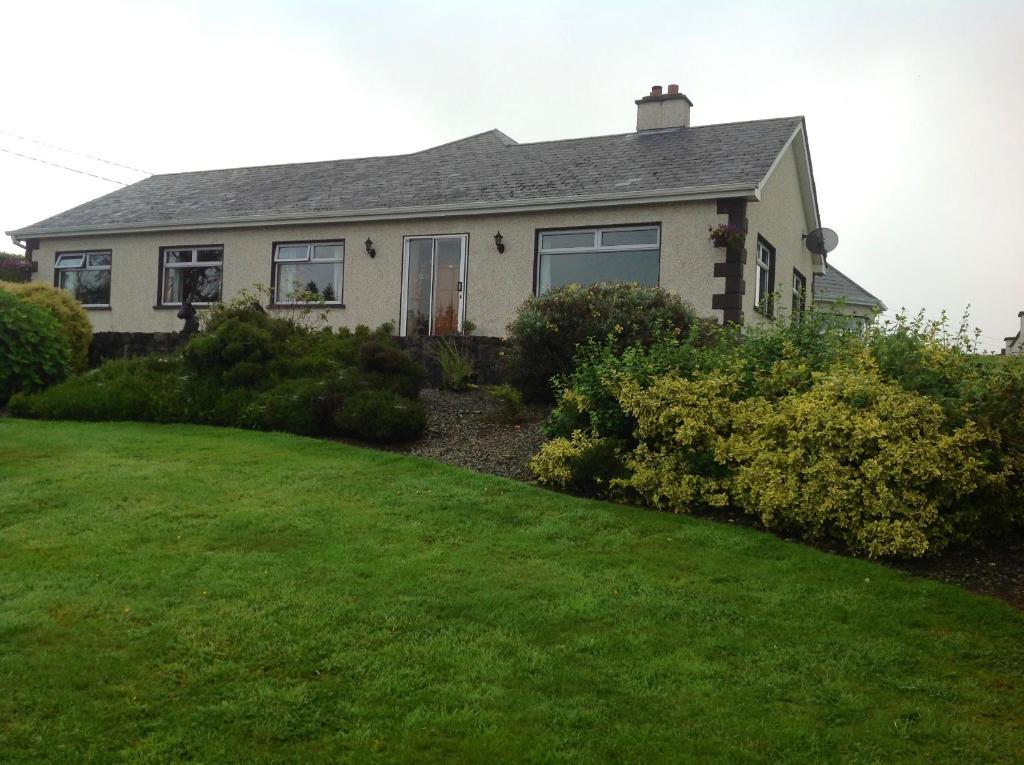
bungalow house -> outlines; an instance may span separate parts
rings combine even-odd
[[[400,335],[441,335],[459,331],[471,320],[478,335],[500,336],[524,299],[562,284],[625,281],[661,286],[678,294],[702,315],[736,323],[767,322],[810,300],[810,280],[825,271],[824,258],[808,252],[802,237],[820,224],[804,119],[791,117],[691,127],[691,101],[674,84],[637,99],[637,130],[625,134],[521,144],[495,129],[413,154],[157,175],[10,233],[36,263],[33,278],[68,289],[83,302],[97,332],[174,332],[182,326],[176,315],[186,297],[198,306],[231,298],[244,288],[267,284],[272,291],[271,308],[293,306],[311,292],[328,307],[329,319],[336,326],[392,322]],[[709,239],[709,228],[730,223],[737,234],[717,249]]]
[[[1017,355],[1024,354],[1024,310],[1017,313],[1020,324],[1020,328],[1015,336],[1008,337],[1004,338],[1005,346],[1000,352],[1005,355]]]
[[[816,275],[813,287],[813,299],[816,309],[850,317],[850,324],[864,326],[871,322],[876,315],[886,310],[885,304],[835,267],[830,264],[825,274]]]

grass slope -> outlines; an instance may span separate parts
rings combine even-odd
[[[413,458],[289,436],[186,426],[52,423],[0,420],[0,761],[414,762],[854,762],[985,763],[1014,761],[1024,750],[1024,615],[998,602],[871,564],[829,555],[752,530],[581,500]]]

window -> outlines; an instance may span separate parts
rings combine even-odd
[[[86,307],[108,307],[110,303],[110,293],[112,253],[108,251],[90,251],[92,252],[58,253],[55,263],[55,286],[67,291]]]
[[[773,291],[776,251],[767,241],[758,236],[756,264],[756,277],[755,308],[769,317],[774,317]]]
[[[207,304],[219,301],[221,297],[223,264],[223,247],[219,245],[161,248],[161,277],[160,304],[169,306],[180,305],[187,297],[195,305]]]
[[[321,243],[276,243],[274,250],[274,302],[280,304],[317,302],[321,299],[327,303],[340,305],[342,301],[344,255],[344,241]]]
[[[542,294],[551,289],[573,283],[585,286],[601,282],[619,283],[632,282],[655,287],[659,281],[660,259],[660,228],[655,226],[539,232],[537,293]]]
[[[795,268],[793,274],[792,297],[792,312],[795,317],[800,314],[806,309],[806,278]]]

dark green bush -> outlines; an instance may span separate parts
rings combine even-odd
[[[307,328],[289,320],[267,316],[259,307],[240,305],[217,308],[203,330],[171,359],[149,358],[107,362],[98,369],[32,396],[16,398],[11,409],[20,416],[93,420],[134,420],[222,425],[314,435],[350,434],[378,441],[406,440],[422,431],[422,410],[414,402],[423,380],[423,370],[387,336],[361,327],[354,332]],[[358,396],[371,392],[382,394],[375,402],[377,418],[373,421],[372,402],[352,406],[344,429],[336,425],[340,411]],[[408,405],[405,419],[397,416]]]
[[[188,421],[185,397],[186,388],[179,363],[153,358],[110,360],[99,368],[30,396],[17,396],[11,400],[9,411],[16,416],[49,419],[100,421],[133,420],[160,422]]]
[[[552,379],[571,373],[578,346],[592,339],[603,340],[610,337],[618,350],[637,345],[645,345],[652,341],[659,329],[686,331],[695,320],[694,312],[676,296],[659,288],[630,285],[599,284],[587,287],[572,285],[552,290],[540,297],[530,299],[521,306],[508,328],[510,348],[510,372],[513,382],[529,401],[549,401],[553,399]]]
[[[30,392],[42,389],[65,378],[71,370],[70,348],[57,319],[48,310],[0,289],[0,405],[5,404],[12,395],[20,391]]]
[[[78,372],[84,371],[87,366],[89,349],[93,335],[92,326],[86,312],[75,298],[64,290],[39,282],[17,284],[0,280],[0,290],[5,290],[14,294],[30,303],[43,307],[57,319],[68,344],[73,371]]]
[[[331,420],[322,417],[320,403],[325,393],[326,385],[323,380],[313,379],[284,380],[274,387],[259,394],[242,411],[239,424],[253,429],[289,432],[304,435],[327,435],[333,430]]]
[[[347,399],[335,415],[334,421],[341,433],[370,441],[384,442],[413,440],[422,434],[426,426],[426,413],[419,403],[402,397],[390,391],[374,390],[359,392]]]

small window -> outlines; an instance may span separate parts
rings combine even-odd
[[[160,304],[169,306],[180,305],[187,299],[194,305],[207,305],[221,300],[223,267],[223,246],[203,246],[201,247],[179,247],[163,249],[161,255],[161,281]]]
[[[72,295],[85,307],[108,307],[110,303],[110,294],[112,255],[110,251],[98,252],[58,253],[55,263],[55,286],[67,291]]]
[[[575,231],[542,232],[539,237],[537,280],[537,294],[543,294],[551,289],[571,284],[587,286],[598,283],[636,283],[647,286],[655,286],[659,283],[660,260],[660,228],[656,226],[639,226]]]
[[[803,313],[806,307],[806,278],[795,268],[793,274],[792,297],[792,312],[794,316],[798,316]]]
[[[774,248],[766,241],[759,237],[757,246],[755,298],[755,308],[769,317],[774,317],[773,294],[773,289],[776,253]]]
[[[323,302],[338,305],[342,303],[344,256],[344,241],[324,243],[292,243],[276,245],[274,255],[274,302],[280,304],[297,304]]]

